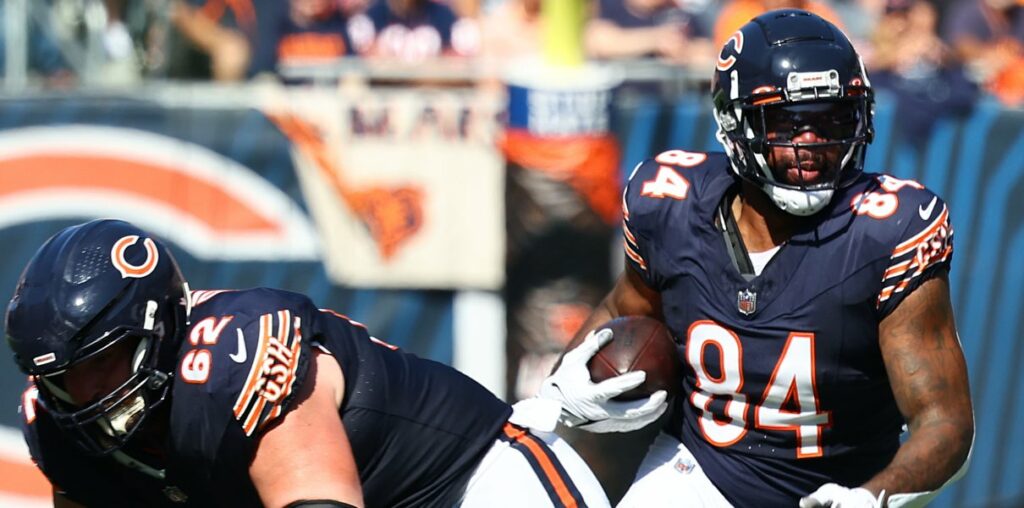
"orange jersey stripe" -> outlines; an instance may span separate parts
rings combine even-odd
[[[903,280],[894,286],[885,287],[880,293],[878,299],[878,303],[888,300],[894,293],[899,293],[906,289],[912,279],[916,278],[922,272],[918,272],[910,277]]]
[[[258,348],[251,367],[243,390],[236,402],[233,410],[236,418],[241,418],[245,408],[249,406],[259,380],[262,376],[263,364],[267,356],[267,349],[270,336],[269,331],[272,326],[272,314],[265,314],[260,316],[260,329],[258,343]]]
[[[527,438],[525,430],[519,429],[511,425],[506,423],[503,429],[505,435],[526,447],[539,463],[546,477],[553,487],[557,495],[565,507],[576,508],[578,505],[569,490],[565,482],[561,477],[548,457],[536,442]]]
[[[280,343],[286,346],[290,344],[289,338],[290,334],[291,320],[290,311],[286,310],[278,310],[278,317],[279,323],[277,335],[276,337]]]
[[[246,418],[243,425],[243,429],[246,435],[249,436],[253,433],[259,420],[259,417],[263,411],[267,401],[264,397],[258,397],[255,405]]]
[[[888,286],[883,288],[878,297],[877,302],[879,304],[889,299],[893,293],[895,286]]]
[[[257,404],[249,414],[246,419],[243,427],[247,435],[250,435],[257,427],[262,428],[265,424],[273,419],[280,414],[280,406],[274,403],[274,407],[267,419],[261,419],[262,413],[268,401],[264,398],[260,397]],[[278,318],[277,340],[287,347],[289,343],[291,334],[291,318],[290,311],[283,309],[277,312]],[[288,374],[286,377],[285,389],[290,391],[290,380],[294,372],[295,361],[294,354],[297,347],[292,347],[293,358],[288,367]],[[298,343],[292,337],[291,341],[296,344]],[[286,394],[282,397],[281,401]]]
[[[638,246],[638,244],[635,237],[629,229],[627,225],[624,222],[623,227],[623,231],[626,238],[632,245]]]
[[[322,308],[324,309],[319,309],[321,312],[328,313],[334,316],[345,320],[354,325],[362,328],[367,329],[365,325],[359,322],[354,320],[346,315],[342,314],[330,309]]]
[[[291,348],[292,360],[288,368],[288,374],[285,381],[284,391],[280,401],[276,405],[270,416],[266,420],[260,424],[261,429],[267,423],[275,419],[281,414],[282,410],[281,402],[287,399],[291,393],[293,386],[301,352],[300,348],[302,339],[301,328],[301,319],[296,316],[294,328],[294,340]]]
[[[929,237],[943,225],[948,218],[948,210],[945,205],[938,218],[924,230],[906,241],[898,245],[894,250],[892,256],[895,257],[906,253],[914,249],[923,241]]]
[[[911,265],[914,260],[908,260],[903,262],[893,265],[885,271],[883,276],[883,280],[889,279],[891,277],[901,275],[907,272]]]
[[[628,243],[624,239],[623,246],[626,253],[633,261],[640,265],[641,268],[646,271],[647,267],[645,262],[641,256],[632,249]]]

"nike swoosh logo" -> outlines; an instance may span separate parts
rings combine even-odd
[[[247,358],[247,353],[246,346],[243,333],[240,328],[236,329],[237,333],[238,349],[236,353],[228,355],[230,358],[237,363],[244,363]]]
[[[933,198],[927,207],[919,206],[919,214],[922,220],[928,220],[930,217],[937,201],[937,197],[933,197]]]

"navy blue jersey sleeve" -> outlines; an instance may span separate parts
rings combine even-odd
[[[873,208],[875,213],[885,214],[890,206],[896,210],[881,220],[891,225],[899,234],[890,244],[892,248],[887,267],[882,275],[881,288],[877,298],[877,306],[881,319],[888,315],[910,294],[925,281],[937,274],[949,270],[953,251],[953,234],[948,207],[942,199],[918,183],[882,175],[880,179],[883,190],[894,191],[874,198],[867,198],[864,207]]]
[[[628,263],[645,281],[652,288],[658,290],[662,284],[665,267],[661,266],[659,250],[664,242],[662,236],[666,230],[686,231],[697,200],[703,199],[700,193],[717,173],[713,170],[714,164],[707,164],[709,154],[679,150],[668,150],[637,165],[630,176],[623,194],[623,244]]]
[[[630,176],[623,193],[622,207],[623,225],[623,247],[628,265],[652,288],[657,289],[660,285],[657,269],[655,265],[655,254],[659,231],[658,224],[658,216],[659,200],[645,195],[645,182],[655,178],[659,165],[651,158],[637,165]]]
[[[246,481],[248,465],[255,453],[260,433],[282,418],[294,407],[297,391],[305,383],[312,351],[303,330],[317,310],[309,300],[300,295],[276,290],[260,289],[223,294],[197,307],[182,348],[175,378],[171,427],[175,450],[188,468],[204,483],[227,476],[233,481]]]

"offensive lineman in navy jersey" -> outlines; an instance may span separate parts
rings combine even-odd
[[[966,370],[949,300],[947,275],[952,253],[952,232],[946,203],[917,182],[862,172],[864,152],[872,136],[872,88],[857,53],[840,30],[815,15],[797,9],[765,13],[742,27],[723,47],[712,84],[714,111],[725,154],[672,150],[639,164],[630,179],[623,200],[626,270],[572,343],[596,346],[613,339],[608,331],[593,331],[599,324],[619,315],[649,315],[663,320],[677,339],[680,360],[685,364],[682,395],[673,402],[672,419],[648,452],[633,485],[619,506],[741,506],[862,507],[922,505],[965,470],[973,437],[973,416]],[[608,400],[619,393],[593,390],[585,371],[586,356],[567,356],[541,389],[541,397],[562,402],[564,423],[599,432],[634,430],[656,420],[666,407],[663,392],[630,404]],[[903,423],[909,427],[909,438],[900,445]]]
[[[609,506],[599,483],[576,453],[554,434],[530,430],[531,423],[478,384],[450,367],[405,353],[370,336],[364,326],[332,311],[317,309],[306,296],[279,290],[189,291],[169,250],[147,233],[123,221],[97,220],[62,230],[39,249],[23,273],[6,313],[6,335],[18,366],[31,376],[23,399],[24,433],[34,460],[54,486],[54,506],[362,507]]]

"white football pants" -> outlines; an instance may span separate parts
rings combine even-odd
[[[618,505],[618,508],[658,508],[679,507],[728,508],[732,506],[707,477],[689,450],[680,441],[662,431],[652,444],[642,462],[632,485]]]
[[[470,480],[460,506],[464,508],[515,508],[574,507],[604,508],[611,506],[602,487],[587,465],[569,444],[553,433],[530,430],[511,424],[506,424],[501,434],[478,466]]]

